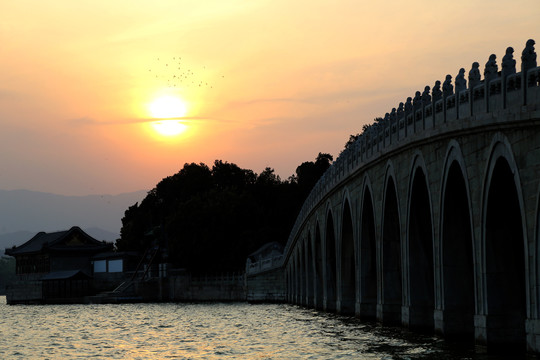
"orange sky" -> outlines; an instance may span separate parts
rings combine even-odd
[[[320,151],[337,156],[350,135],[422,88],[464,67],[468,71],[473,60],[484,65],[491,53],[497,54],[499,66],[507,46],[514,46],[517,60],[528,38],[540,40],[540,7],[538,0],[492,1],[463,0],[439,2],[415,0],[407,1],[213,1],[5,1],[0,2],[0,152],[0,189],[26,189],[70,195],[113,194],[151,188],[162,178],[175,173],[187,162],[203,162],[211,165],[218,158],[258,172],[270,165],[283,178],[290,176],[301,162],[313,160]],[[188,130],[177,138],[160,137],[149,125],[148,104],[163,94],[181,97],[187,104]],[[167,81],[181,75],[185,81],[169,88]]]

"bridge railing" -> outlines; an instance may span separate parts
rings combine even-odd
[[[358,137],[355,142],[346,148],[317,182],[306,199],[290,233],[284,254],[289,254],[290,248],[294,245],[297,234],[311,213],[325,198],[334,189],[349,176],[391,149],[394,150],[426,135],[426,130],[432,130],[457,121],[474,121],[477,116],[510,109],[518,109],[524,106],[531,110],[540,110],[540,66],[528,70],[525,75],[520,72],[506,76],[501,76],[488,82],[483,81],[472,89],[467,89],[432,103],[427,104],[416,111],[383,121],[371,126]]]

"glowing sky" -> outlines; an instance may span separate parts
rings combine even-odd
[[[491,53],[497,54],[499,66],[507,46],[514,46],[517,61],[528,38],[540,40],[540,6],[537,0],[384,1],[307,1],[303,0],[241,1],[122,1],[41,1],[7,0],[0,2],[0,189],[25,189],[72,195],[126,192],[152,188],[159,180],[178,171],[187,162],[212,164],[216,158],[259,172],[269,165],[283,178],[287,178],[301,162],[313,160],[320,151],[337,156],[350,134],[359,132],[363,124],[384,113],[422,88],[470,66],[476,60],[483,66]],[[151,125],[149,106],[158,96],[178,96],[186,102],[186,130],[176,137],[159,135]]]

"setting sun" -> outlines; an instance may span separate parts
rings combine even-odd
[[[187,112],[187,107],[184,101],[177,97],[168,95],[166,96],[162,96],[153,101],[149,106],[149,110],[152,117],[159,118],[177,118],[185,116]]]
[[[160,136],[171,137],[179,135],[187,129],[187,125],[179,119],[185,116],[187,112],[187,107],[185,102],[178,97],[170,95],[165,95],[159,97],[151,103],[149,104],[148,109],[152,117],[157,119],[151,123],[152,127]]]
[[[182,133],[187,129],[187,125],[186,125],[178,120],[162,120],[158,121],[152,122],[152,126],[160,135],[165,136],[174,136],[178,135]]]

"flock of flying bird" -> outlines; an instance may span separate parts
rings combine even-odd
[[[179,87],[184,87],[213,88],[213,84],[209,82],[204,73],[202,72],[207,70],[205,65],[200,69],[196,69],[188,68],[187,65],[182,63],[182,57],[174,57],[170,58],[157,58],[155,65],[147,71],[156,79],[163,82],[163,86],[174,88]],[[223,74],[220,78],[224,78]]]

